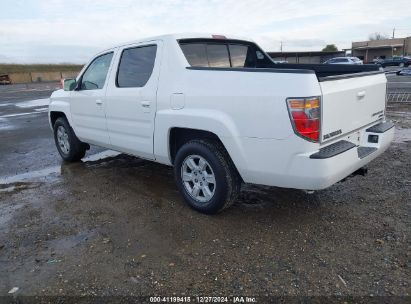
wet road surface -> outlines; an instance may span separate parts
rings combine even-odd
[[[52,138],[52,132],[48,123],[47,113],[48,103],[48,98],[59,84],[51,84],[0,86],[0,134],[1,138],[0,157],[0,177],[24,173],[30,171],[37,170],[60,164],[60,160]],[[87,154],[92,154],[103,149],[98,148],[94,148]]]
[[[217,216],[206,216],[193,211],[182,202],[174,184],[171,168],[93,146],[81,163],[63,164],[55,148],[45,109],[45,100],[54,88],[43,86],[33,88],[13,87],[0,87],[0,292],[3,296],[14,287],[18,287],[15,295],[241,295],[313,296],[320,295],[367,296],[404,296],[410,294],[410,260],[411,142],[411,104],[389,105],[389,114],[400,130],[392,147],[382,156],[370,164],[368,177],[358,176],[311,195],[301,191],[246,185],[234,206]]]

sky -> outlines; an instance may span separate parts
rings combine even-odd
[[[0,3],[0,63],[85,63],[96,53],[105,48],[119,43],[156,35],[185,32],[205,32],[209,33],[246,36],[254,40],[266,51],[279,51],[281,43],[283,51],[309,51],[320,50],[327,44],[335,44],[339,49],[350,48],[352,41],[367,40],[371,33],[378,32],[391,37],[395,27],[395,37],[411,36],[411,6],[409,0],[384,1],[378,0],[251,0],[75,0],[13,0]]]

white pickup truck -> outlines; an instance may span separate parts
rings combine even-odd
[[[386,150],[394,136],[393,124],[385,119],[386,76],[376,65],[346,65],[276,64],[252,41],[236,37],[202,34],[185,34],[154,37],[116,46],[99,53],[85,66],[76,79],[64,79],[64,89],[53,93],[50,99],[49,118],[58,151],[65,161],[78,161],[83,157],[90,143],[168,165],[174,166],[176,184],[186,202],[200,212],[215,213],[230,205],[234,201],[242,183],[251,183],[290,188],[317,190],[331,186],[361,168]]]

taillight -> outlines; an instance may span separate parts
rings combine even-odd
[[[293,127],[296,134],[308,140],[317,142],[319,141],[320,123],[321,114],[320,101],[320,97],[310,97],[308,98],[288,98],[287,103],[288,109]]]

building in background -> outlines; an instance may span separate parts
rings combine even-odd
[[[411,36],[404,38],[398,38],[368,41],[352,42],[352,56],[362,59],[365,63],[370,62],[374,59],[380,58],[384,59],[388,57],[399,56],[406,56],[411,55]]]
[[[322,63],[329,59],[336,57],[345,57],[345,51],[326,52],[322,51],[307,51],[305,52],[268,52],[268,55],[275,61],[286,61],[289,63],[306,63],[317,64]]]

